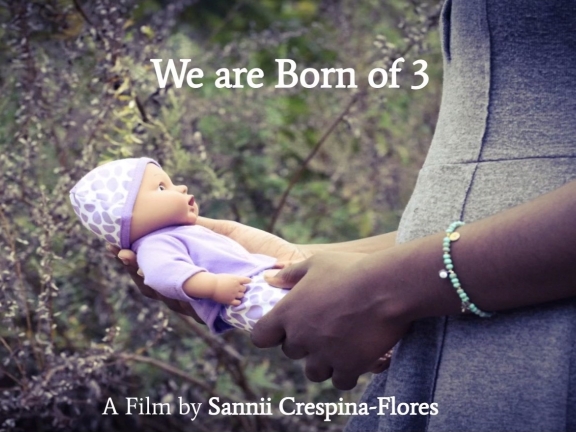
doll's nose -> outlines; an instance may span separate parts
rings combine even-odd
[[[186,194],[188,190],[187,186],[185,185],[182,185],[178,186],[178,187],[183,194]]]

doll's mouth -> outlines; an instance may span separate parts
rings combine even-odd
[[[194,196],[191,196],[189,202],[187,203],[191,206],[194,206],[195,200]]]

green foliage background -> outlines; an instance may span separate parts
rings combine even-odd
[[[142,297],[120,266],[76,220],[68,203],[68,191],[84,173],[98,164],[115,158],[146,155],[157,159],[176,180],[189,185],[206,216],[233,220],[271,231],[294,243],[343,241],[395,230],[428,146],[436,120],[440,94],[441,59],[437,34],[438,2],[405,1],[296,0],[136,1],[27,0],[0,2],[0,248],[0,320],[0,430],[175,431],[191,429],[188,416],[101,416],[109,396],[123,413],[126,397],[149,397],[156,402],[204,402],[213,395],[224,401],[260,401],[260,397],[271,397],[273,405],[286,395],[305,402],[357,401],[369,376],[352,392],[338,392],[328,383],[316,384],[306,381],[300,363],[286,359],[279,349],[259,351],[241,331],[214,337],[193,321],[169,311],[164,305]],[[204,410],[191,430],[272,431],[340,430],[347,418],[337,417],[330,423],[317,416],[230,417],[208,416]],[[275,89],[277,58],[291,58],[302,68],[354,67],[359,89]],[[150,58],[192,58],[190,65],[204,70],[203,88],[159,89]],[[262,89],[215,89],[216,70],[222,67],[262,68],[266,76]],[[388,67],[400,55],[407,59],[399,76],[400,89],[374,89],[365,87],[367,74],[373,67]],[[428,62],[429,85],[420,91],[409,90],[421,80],[413,76],[412,61],[423,58]]]

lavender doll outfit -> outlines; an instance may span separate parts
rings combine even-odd
[[[138,263],[144,274],[144,282],[166,297],[190,302],[202,320],[215,332],[220,332],[232,326],[251,331],[254,324],[284,296],[287,291],[271,287],[263,279],[261,272],[272,267],[276,259],[263,255],[249,253],[238,243],[201,226],[200,225],[168,227],[154,232],[135,241],[132,246],[132,250],[137,253]],[[247,290],[240,306],[225,306],[208,299],[191,299],[182,289],[183,283],[190,277],[203,270],[213,273],[225,273],[254,278],[253,282],[247,285]]]
[[[117,160],[98,167],[82,178],[70,192],[70,197],[74,211],[86,227],[101,238],[121,248],[130,248],[137,253],[138,264],[144,275],[144,282],[166,297],[189,302],[211,331],[218,333],[234,327],[251,331],[257,320],[267,313],[288,291],[272,287],[264,281],[262,271],[272,268],[277,259],[263,255],[250,253],[239,244],[228,238],[200,226],[171,226],[146,235],[130,244],[130,228],[133,208],[147,163],[158,164],[155,160],[147,158]],[[253,278],[247,285],[245,295],[238,306],[222,305],[210,299],[193,299],[183,291],[183,283],[201,270],[216,274],[231,274]]]

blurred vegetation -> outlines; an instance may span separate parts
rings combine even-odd
[[[190,186],[206,216],[234,220],[274,232],[292,242],[336,242],[395,230],[428,146],[436,120],[440,94],[441,58],[436,32],[439,2],[351,0],[171,0],[7,0],[0,1],[0,242],[0,430],[173,431],[295,431],[340,430],[347,419],[336,416],[331,423],[314,416],[208,416],[205,409],[191,426],[189,416],[101,416],[109,396],[122,414],[126,407],[125,397],[150,397],[153,402],[205,402],[213,395],[224,401],[256,401],[269,396],[275,405],[285,395],[301,401],[357,401],[368,377],[352,392],[337,392],[329,383],[315,384],[306,381],[300,363],[286,359],[279,349],[262,351],[252,347],[248,336],[237,330],[216,338],[194,322],[141,295],[103,245],[79,225],[68,203],[68,190],[86,172],[101,162],[121,157],[146,155],[157,159],[175,179]],[[277,58],[291,58],[302,68],[354,67],[358,89],[275,89]],[[159,88],[150,58],[187,58],[205,73],[203,88]],[[266,75],[262,89],[215,89],[215,71],[222,67],[262,68]],[[388,67],[400,55],[407,59],[399,76],[400,89],[367,89],[366,76],[373,67]],[[428,62],[429,84],[420,91],[409,90],[421,80],[412,74],[411,62],[422,57]]]

